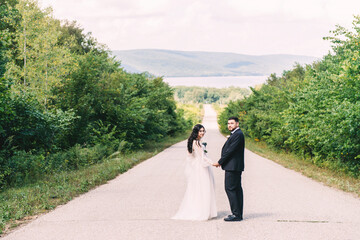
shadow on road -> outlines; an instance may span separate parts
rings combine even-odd
[[[275,214],[271,213],[251,213],[249,214],[244,214],[244,219],[254,219],[258,218],[269,217]],[[218,211],[218,215],[216,219],[222,218],[226,217],[232,213],[229,211]]]
[[[226,217],[232,213],[229,211],[218,211],[218,214],[217,219],[221,218]]]
[[[244,214],[244,219],[252,219],[265,217],[269,217],[275,214],[271,213],[251,213],[249,214]]]

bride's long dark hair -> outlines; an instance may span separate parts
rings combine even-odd
[[[198,140],[197,141],[196,143],[200,146],[200,144],[199,140],[196,139],[198,138],[198,134],[201,128],[204,128],[205,131],[205,129],[203,125],[199,124],[196,124],[193,128],[192,132],[189,138],[188,137],[187,149],[188,147],[188,152],[191,153],[192,153],[193,149],[192,150],[193,142],[194,140]]]

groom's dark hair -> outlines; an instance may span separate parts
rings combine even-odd
[[[230,120],[235,120],[235,122],[239,122],[239,119],[236,117],[231,117],[227,119]]]

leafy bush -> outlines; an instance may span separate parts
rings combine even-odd
[[[3,112],[2,118],[4,118],[1,128],[3,133],[0,142],[4,148],[10,149],[15,148],[15,149],[29,151],[35,149],[43,149],[46,151],[53,151],[62,147],[66,144],[64,140],[76,118],[75,113],[71,110],[65,112],[59,109],[47,110],[30,94],[28,92],[22,91],[20,94],[6,98],[6,102],[3,102],[3,106],[7,107],[7,112]]]
[[[146,141],[158,141],[166,136],[170,136],[184,131],[190,127],[182,110],[177,111],[172,88],[159,77],[155,77],[146,73],[132,74],[125,72],[108,52],[105,46],[100,44],[88,33],[84,33],[75,22],[63,24],[52,16],[50,9],[42,10],[36,1],[28,0],[20,1],[6,1],[0,7],[0,17],[5,20],[0,22],[0,77],[0,100],[0,187],[13,186],[29,183],[41,178],[44,174],[81,168],[99,162],[114,151],[131,151],[142,148]]]
[[[203,117],[204,113],[203,105],[201,104],[187,104],[177,103],[177,112],[179,116],[179,121],[184,121],[179,125],[183,128],[182,130],[190,129],[195,125],[202,122]]]
[[[356,17],[353,23],[355,31],[349,31],[339,26],[333,33],[335,36],[326,38],[332,41],[334,54],[328,54],[320,61],[306,67],[296,66],[293,70],[284,72],[281,77],[271,76],[265,85],[259,90],[252,89],[253,94],[243,100],[230,103],[219,117],[219,122],[223,127],[224,132],[227,117],[231,115],[239,116],[241,120],[241,126],[247,135],[253,139],[266,141],[271,146],[294,152],[313,161],[316,165],[343,172],[356,177],[360,176],[360,94],[360,54],[360,17]]]
[[[226,88],[214,88],[196,87],[192,87],[178,86],[174,87],[175,93],[175,98],[178,102],[185,103],[213,103],[226,104],[231,101],[242,99],[250,94],[250,90],[245,88],[230,87]]]

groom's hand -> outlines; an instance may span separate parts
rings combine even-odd
[[[220,167],[221,165],[217,162],[212,164],[212,165],[216,167]]]

